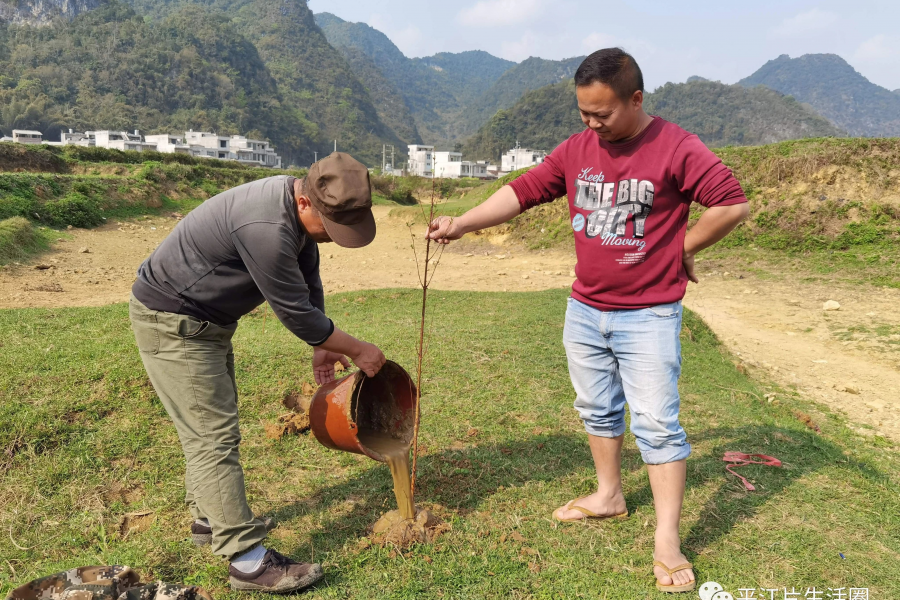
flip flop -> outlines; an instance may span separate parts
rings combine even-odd
[[[671,593],[678,592],[686,592],[694,590],[696,586],[696,579],[688,583],[680,585],[670,584],[672,585],[662,585],[657,578],[656,585],[657,589],[663,592]],[[688,562],[682,564],[676,567],[671,569],[661,562],[654,560],[653,565],[662,568],[670,577],[677,571],[693,568],[692,564]]]
[[[615,515],[599,515],[583,507],[575,506],[573,503],[584,498],[579,498],[569,502],[562,510],[575,510],[580,512],[585,516],[576,518],[562,519],[556,516],[556,511],[554,511],[553,515],[555,519],[561,522],[574,522],[585,521],[589,519],[595,519],[600,520],[614,518],[626,518],[630,515],[627,510],[623,513]]]

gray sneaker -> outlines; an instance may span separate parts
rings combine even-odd
[[[258,591],[272,593],[288,593],[298,591],[314,584],[323,578],[323,573],[321,565],[316,563],[299,563],[273,550],[269,549],[266,553],[259,569],[251,573],[244,573],[229,565],[229,579],[232,589],[240,591]]]
[[[191,525],[191,534],[194,545],[201,546],[211,544],[212,538],[212,530],[208,525],[204,525],[195,520]],[[276,525],[275,521],[270,517],[261,517],[267,532],[272,530]]]

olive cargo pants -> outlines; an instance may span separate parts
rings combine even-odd
[[[208,519],[212,532],[212,549],[215,554],[231,558],[252,548],[266,537],[265,525],[254,516],[247,503],[243,473],[239,458],[240,431],[239,427],[233,350],[231,340],[238,324],[222,327],[190,316],[150,310],[132,295],[129,308],[130,318],[142,361],[154,388],[175,425],[186,459],[186,501],[194,519]]]

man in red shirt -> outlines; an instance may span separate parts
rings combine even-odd
[[[445,244],[467,233],[501,224],[532,207],[567,195],[577,254],[576,277],[568,303],[563,339],[576,398],[575,406],[586,427],[598,478],[598,492],[569,502],[553,513],[560,522],[628,516],[620,477],[625,403],[631,411],[631,429],[648,469],[657,517],[653,559],[658,589],[669,592],[691,591],[696,584],[691,565],[680,551],[679,527],[690,444],[678,420],[679,399],[681,306],[688,280],[695,281],[694,255],[722,239],[748,215],[747,199],[730,170],[694,135],[669,122],[643,112],[643,76],[634,58],[618,48],[608,48],[593,53],[581,64],[575,75],[578,108],[587,129],[563,142],[543,162],[491,196],[487,201],[457,218],[441,217],[430,224],[428,237]],[[690,203],[697,202],[707,208],[695,226],[686,232]]]

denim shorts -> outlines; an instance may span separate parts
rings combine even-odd
[[[563,338],[572,383],[576,393],[575,406],[589,434],[609,438],[618,437],[625,432],[625,405],[627,401],[631,415],[631,429],[645,464],[660,464],[682,460],[689,456],[691,447],[679,422],[680,399],[677,384],[681,369],[681,349],[679,336],[682,322],[682,306],[680,301],[644,309],[603,311],[569,297]]]

